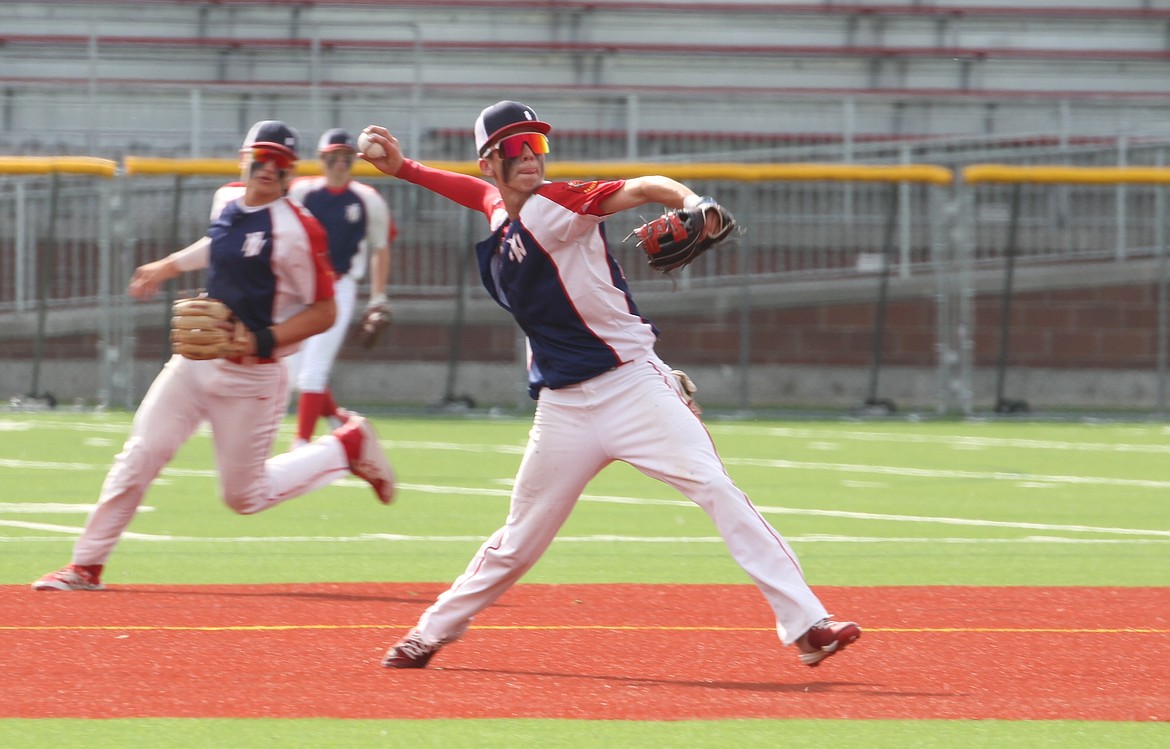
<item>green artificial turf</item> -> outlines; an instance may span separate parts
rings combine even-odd
[[[712,419],[707,424],[731,475],[794,546],[812,585],[1170,586],[1170,430],[1151,423],[728,421]],[[377,504],[369,487],[351,478],[253,517],[236,516],[220,502],[208,434],[193,437],[159,479],[107,567],[107,584],[164,584],[389,581],[448,582],[459,574],[482,540],[502,523],[529,425],[528,418],[379,418],[374,421],[400,478],[399,499],[391,508]],[[154,747],[685,747],[827,746],[838,747],[1061,747],[1065,749],[1154,746],[1170,743],[1167,723],[784,720],[651,722],[512,720],[394,721],[338,720],[8,720],[0,721],[0,746],[119,748],[147,741]],[[617,463],[595,478],[554,545],[524,582],[747,583],[704,514],[672,489]],[[48,412],[0,414],[0,584],[24,584],[68,561],[71,545],[129,428],[129,414]],[[287,448],[289,423],[277,449]]]

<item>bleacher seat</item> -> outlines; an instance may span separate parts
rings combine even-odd
[[[1070,137],[1092,137],[1143,126],[1170,129],[1170,56],[1164,34],[1170,13],[1133,0],[1105,4],[1030,0],[1028,7],[969,2],[794,3],[589,0],[536,4],[514,0],[436,0],[432,2],[337,0],[218,0],[214,3],[122,1],[79,4],[10,3],[0,41],[0,78],[9,127],[0,137],[0,149],[12,152],[63,142],[107,156],[154,143],[179,155],[221,155],[249,120],[278,115],[308,130],[386,120],[419,142],[431,131],[463,124],[486,101],[524,95],[558,111],[558,121],[575,130],[721,131],[733,134],[808,134],[849,138],[966,136],[1062,129]]]

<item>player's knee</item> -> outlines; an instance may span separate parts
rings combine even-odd
[[[725,498],[740,499],[743,495],[725,473],[713,471],[693,474],[686,480],[681,488],[690,499],[703,506],[708,506]]]
[[[249,515],[257,513],[272,505],[265,493],[253,489],[245,490],[239,490],[225,489],[223,497],[226,505],[234,512],[241,515]]]
[[[169,444],[161,444],[139,437],[133,437],[124,444],[122,452],[116,458],[129,469],[140,475],[149,475],[152,479],[173,456],[176,450]]]

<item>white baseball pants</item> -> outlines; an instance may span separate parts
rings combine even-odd
[[[732,556],[759,588],[774,611],[780,640],[788,646],[828,613],[804,580],[798,560],[786,541],[761,515],[728,476],[706,429],[683,401],[677,381],[660,359],[633,362],[574,386],[541,392],[527,448],[517,475],[506,523],[483,544],[463,573],[424,613],[415,629],[426,642],[439,643],[459,638],[476,615],[506,592],[544,554],[590,480],[612,461],[620,460],[677,489],[708,513]]]
[[[223,502],[240,514],[256,513],[323,486],[350,473],[347,455],[338,438],[326,434],[299,450],[270,457],[288,397],[288,374],[280,362],[246,365],[223,360],[195,361],[176,355],[171,358],[151,386],[134,417],[132,431],[108,473],[98,501],[74,547],[72,562],[82,565],[104,564],[140,505],[150,485],[174,455],[204,421],[210,423]]]

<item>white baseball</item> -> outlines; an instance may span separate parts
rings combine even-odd
[[[363,131],[359,136],[357,142],[358,150],[367,157],[375,159],[380,158],[386,155],[385,149],[379,144],[372,142],[368,133]]]

